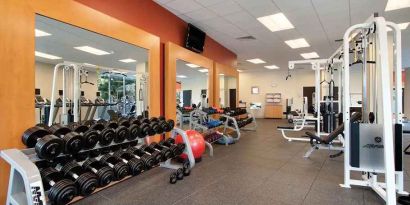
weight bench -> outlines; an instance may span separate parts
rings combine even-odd
[[[322,138],[310,132],[305,133],[309,139],[310,143],[312,147],[306,152],[304,156],[305,158],[309,158],[312,153],[316,150],[321,149],[340,151],[339,153],[332,155],[329,156],[332,158],[337,157],[343,154],[344,147],[342,146],[334,146],[334,142],[341,134],[343,137],[344,125],[345,124],[341,124],[334,130],[329,134],[326,136],[322,137]],[[351,116],[350,122],[355,122],[361,119],[361,113],[357,112]]]
[[[302,130],[305,128],[306,120],[307,119],[300,119],[296,121],[294,121],[294,126],[277,126],[277,128],[280,132],[281,131],[283,137],[290,142],[291,141],[301,141],[308,142],[309,140],[308,138],[296,137],[288,137],[285,132],[297,132]]]

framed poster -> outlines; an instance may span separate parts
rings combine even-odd
[[[251,89],[251,94],[259,94],[259,87],[255,86],[252,86]]]

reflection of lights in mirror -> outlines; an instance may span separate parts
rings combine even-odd
[[[236,77],[225,75],[221,73],[220,75],[219,73],[219,103],[221,108],[224,107],[228,107],[235,108],[237,103],[236,104],[237,98],[237,81]]]
[[[36,123],[47,123],[50,116],[55,123],[63,122],[67,123],[73,121],[73,108],[74,90],[81,90],[80,103],[77,120],[101,119],[109,120],[114,117],[127,116],[139,114],[148,109],[148,54],[147,50],[134,45],[77,27],[36,14],[35,37],[35,85],[37,89],[36,96]],[[54,93],[56,101],[63,100],[57,91],[62,89],[68,103],[56,103],[54,111],[51,115],[45,115],[50,108],[50,101]],[[54,67],[61,63],[69,65],[58,71],[54,88],[53,83]],[[75,70],[73,65],[78,68],[79,82],[74,82],[74,74]],[[67,111],[63,113],[62,108],[64,104],[68,106]],[[66,86],[63,86],[63,77],[65,80]]]
[[[190,107],[194,104],[196,105],[200,104],[202,107],[207,106],[208,92],[208,69],[192,63],[190,62],[186,62],[182,60],[177,60],[176,73],[177,73],[176,77],[177,82],[176,89],[176,102],[177,106],[182,107]]]

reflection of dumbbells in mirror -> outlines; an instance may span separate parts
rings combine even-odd
[[[44,129],[45,128],[37,127],[33,127],[28,129],[23,133],[22,140],[23,144],[25,144],[28,148],[32,148],[34,147],[38,157],[42,159],[52,160],[62,152],[64,148],[64,141],[60,138],[56,136],[51,134],[49,131]]]
[[[114,179],[114,172],[112,168],[105,164],[100,161],[93,158],[90,158],[83,163],[82,166],[85,170],[92,172],[96,175],[98,176],[98,183],[99,187],[103,187],[111,183]]]
[[[145,166],[146,168],[144,161],[139,157],[135,155],[128,152],[126,152],[122,150],[115,151],[113,155],[119,158],[125,163],[129,166],[130,170],[132,175],[135,176],[139,174],[144,170],[146,169]]]
[[[106,154],[100,158],[100,161],[107,165],[113,169],[115,174],[115,180],[120,180],[129,175],[129,169],[128,165],[124,163],[121,159],[115,156],[108,154]]]
[[[109,127],[105,127],[104,124],[100,123],[96,123],[90,126],[91,131],[92,130],[94,130],[98,132],[99,136],[99,144],[102,146],[110,145],[115,137],[115,130]]]
[[[87,196],[91,194],[96,188],[98,185],[98,180],[97,176],[93,173],[88,171],[86,171],[78,164],[74,162],[70,162],[63,165],[59,165],[55,168],[58,170],[64,175],[64,177],[74,181],[79,191],[79,194],[83,196]]]
[[[157,163],[155,158],[150,154],[148,154],[142,151],[135,147],[129,147],[126,152],[131,154],[135,156],[134,157],[141,159],[144,163],[145,165],[145,169],[147,170],[153,168]]]
[[[73,131],[79,133],[82,137],[83,141],[83,145],[84,149],[90,149],[95,147],[99,140],[99,135],[97,131],[92,129],[88,129],[90,128],[86,125],[78,123],[71,123],[67,126]]]
[[[48,196],[47,194],[49,201],[53,204],[66,204],[70,202],[77,194],[78,192],[77,188],[72,180],[66,179],[64,179],[64,178],[60,172],[55,169],[51,167],[50,167],[40,170],[40,174],[42,179],[45,190],[48,191]]]
[[[79,133],[71,131],[71,129],[67,127],[63,126],[59,124],[53,124],[48,130],[56,136],[62,138],[65,144],[64,148],[64,152],[70,154],[74,154],[81,150],[83,147],[83,139],[81,135]]]

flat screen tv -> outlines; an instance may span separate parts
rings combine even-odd
[[[188,24],[188,26],[186,38],[185,47],[193,51],[198,53],[202,53],[203,51],[206,34],[204,32],[193,25],[192,24]]]

